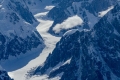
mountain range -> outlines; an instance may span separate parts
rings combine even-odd
[[[30,69],[33,68],[30,72],[26,72],[24,76],[20,76],[23,77],[28,73],[27,77],[40,77],[39,80],[120,80],[120,29],[119,31],[120,23],[120,4],[119,0],[62,0],[48,0],[50,1],[44,0],[0,0],[0,62],[3,63],[7,60],[11,60],[11,58],[18,58],[22,55],[24,57],[20,58],[24,60],[28,58],[26,57],[32,56],[30,52],[35,55],[37,53],[32,50],[36,49],[40,51],[40,55],[29,61],[17,71],[21,70],[19,74],[22,75],[22,71],[25,71],[27,65]],[[7,73],[4,69],[0,69],[0,80],[11,80],[18,74],[10,76]],[[7,69],[8,73],[13,73],[17,70],[8,70],[5,65],[3,68]],[[38,79],[28,78],[25,80],[36,80]],[[44,79],[40,78],[45,75],[48,76]],[[25,57],[28,53],[29,56]],[[18,66],[17,64],[12,67]],[[32,61],[38,61],[36,62],[30,62]],[[24,63],[25,61],[20,60]],[[41,58],[44,57],[44,59]],[[39,64],[34,63],[40,63]],[[14,64],[14,59],[13,62]],[[16,79],[19,80],[21,79]]]
[[[55,48],[51,54],[50,53],[43,65],[39,66],[34,72],[35,75],[44,75],[44,74],[48,75],[49,80],[50,79],[55,77],[59,77],[60,80],[120,80],[120,37],[120,33],[119,29],[120,25],[119,19],[120,21],[120,5],[118,2],[118,4],[114,6],[114,8],[99,20],[90,30],[86,29],[81,30],[79,29],[73,29],[66,32],[62,37],[58,43],[57,43]]]

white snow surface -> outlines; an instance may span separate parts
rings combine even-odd
[[[30,51],[29,51],[21,57],[19,57],[15,59],[11,58],[7,60],[2,63],[1,62],[2,66],[7,70],[5,71],[8,71],[9,76],[15,80],[48,80],[47,77],[47,75],[41,76],[34,76],[30,78],[28,76],[28,72],[32,69],[40,65],[42,65],[42,63],[46,60],[46,56],[47,57],[49,53],[51,53],[55,47],[55,45],[60,39],[60,37],[56,37],[51,35],[47,32],[51,25],[52,25],[53,21],[49,20],[42,20],[40,16],[45,16],[46,13],[44,11],[43,13],[39,13],[34,16],[38,19],[38,21],[41,23],[37,26],[37,30],[43,38],[46,46],[45,47],[42,52],[40,52],[41,50],[41,46],[40,46],[37,48],[33,49]],[[24,65],[23,65],[26,60],[33,57],[34,55],[38,54],[37,55],[39,56],[37,56],[33,59],[32,59],[27,63]],[[55,77],[57,78],[51,79],[52,80],[58,80],[59,77]],[[21,65],[23,66],[21,67],[16,67],[20,65]],[[44,15],[41,15],[42,14]]]
[[[79,16],[75,15],[75,16],[70,17],[60,24],[58,24],[52,29],[56,32],[54,33],[58,33],[63,29],[69,29],[75,27],[79,25],[82,25],[83,21]]]
[[[68,36],[75,33],[75,32],[79,30],[77,29],[71,29],[73,30],[69,30],[65,33],[64,33],[63,37],[66,36]]]
[[[102,17],[106,14],[115,7],[113,6],[112,6],[107,9],[107,10],[99,12],[99,13],[98,17]]]
[[[56,6],[46,6],[45,8],[46,10],[50,10]]]

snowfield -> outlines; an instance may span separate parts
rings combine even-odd
[[[113,6],[112,6],[107,9],[107,10],[99,12],[99,13],[98,17],[102,17],[106,14],[115,7]]]
[[[58,33],[63,29],[69,29],[75,27],[79,25],[82,25],[83,24],[83,20],[77,15],[70,17],[66,20],[60,24],[58,24],[52,29],[56,32],[54,33]]]
[[[25,57],[20,57],[16,59],[10,59],[6,61],[3,64],[2,62],[2,66],[6,69],[4,70],[7,70],[10,77],[13,78],[15,79],[13,80],[47,80],[46,75],[44,76],[34,76],[30,79],[28,75],[30,74],[28,72],[32,69],[38,66],[44,62],[49,53],[51,53],[55,47],[56,43],[60,40],[60,37],[57,37],[53,36],[47,32],[51,25],[52,25],[53,21],[49,20],[42,20],[41,17],[42,15],[42,17],[46,15],[46,12],[42,12],[44,13],[39,13],[34,16],[38,19],[38,20],[40,23],[37,27],[38,32],[39,32],[44,40],[45,44],[45,47],[41,53],[41,49],[42,50],[40,45],[37,49],[31,49],[33,50],[29,51],[24,55],[23,56]],[[16,66],[22,65],[25,63],[23,62],[27,60],[28,59],[32,59],[30,58],[34,56],[34,55],[38,54],[37,55],[39,56],[37,56],[33,59],[28,62],[27,64],[22,67],[18,67]],[[53,79],[51,80],[55,80],[57,79]]]

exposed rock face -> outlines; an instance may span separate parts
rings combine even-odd
[[[29,10],[29,9],[24,0],[3,0],[0,4],[1,4],[0,11],[0,59],[7,59],[10,55],[12,56],[16,56],[21,54],[22,53],[26,53],[27,51],[33,49],[31,48],[35,48],[39,45],[41,45],[42,48],[44,44],[44,43],[41,36],[40,36],[35,27],[39,24],[38,23],[36,19],[35,19],[33,15]]]
[[[54,21],[54,22],[49,31],[52,34],[56,34],[61,36],[61,34],[62,34],[68,30],[70,29],[64,30],[64,29],[59,32],[60,33],[54,33],[56,32],[52,29],[57,25],[55,24],[60,24],[69,17],[72,16],[77,15],[82,18],[82,19],[84,22],[85,23],[81,26],[79,25],[74,27],[76,28],[89,29],[93,27],[99,20],[102,17],[99,17],[99,12],[104,11],[105,11],[110,7],[115,5],[117,0],[53,0],[53,4],[54,3],[58,5],[52,9],[48,14],[48,17],[52,18]]]
[[[81,31],[77,29],[72,30],[65,33],[61,39],[57,44],[55,49],[53,51],[47,58],[45,62],[42,66],[38,67],[34,73],[35,74],[39,74],[41,75],[46,74],[51,78],[55,77],[62,73],[61,78],[60,80],[120,80],[120,29],[119,31],[120,25],[120,4],[117,4],[114,8],[113,10],[112,10],[99,21],[91,30],[83,30]]]
[[[0,70],[0,80],[14,80],[12,79],[8,76],[8,75],[6,71]]]

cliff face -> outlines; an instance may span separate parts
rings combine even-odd
[[[38,67],[34,73],[36,75],[42,75],[46,74],[50,77],[48,78],[59,77],[60,77],[60,80],[120,80],[120,29],[119,31],[120,25],[120,17],[119,19],[120,13],[120,4],[118,3],[110,12],[100,19],[98,23],[96,23],[92,30],[79,30],[77,29],[71,30],[67,32],[62,36],[61,40],[57,43],[56,47],[53,51],[47,58],[44,64],[43,65]]]

